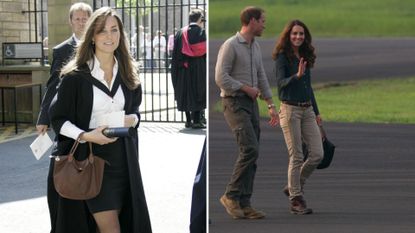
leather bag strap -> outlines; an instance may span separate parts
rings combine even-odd
[[[322,125],[319,125],[319,127],[323,141],[325,140],[327,136],[325,131]]]

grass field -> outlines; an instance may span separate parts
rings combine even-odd
[[[354,122],[377,123],[392,123],[415,124],[415,77],[410,78],[399,78],[371,81],[364,81],[349,83],[343,83],[339,85],[331,85],[325,86],[321,84],[314,86],[314,90],[318,104],[319,109],[324,121],[337,122]],[[267,108],[264,101],[259,101],[260,105],[260,113],[262,117],[268,117]],[[274,97],[274,102],[279,106],[276,89],[273,89]],[[216,110],[221,111],[220,103],[217,103]]]
[[[262,7],[266,12],[266,28],[264,32],[264,37],[272,38],[277,37],[287,22],[292,19],[299,19],[305,22],[314,37],[411,37],[415,36],[415,0],[295,0],[257,0],[253,1],[245,0],[209,0],[209,38],[226,38],[232,35],[240,29],[239,13],[246,6],[253,5]]]

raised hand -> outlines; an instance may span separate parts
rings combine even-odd
[[[307,61],[304,61],[304,58],[300,58],[300,62],[299,63],[297,75],[298,79],[300,79],[304,74],[306,69],[307,63]]]

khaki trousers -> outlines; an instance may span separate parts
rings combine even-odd
[[[290,194],[290,199],[293,199],[294,197],[303,195],[303,187],[305,183],[322,159],[324,154],[321,135],[316,121],[316,117],[312,107],[301,107],[289,105],[281,103],[279,116],[280,118],[280,123],[284,136],[289,155],[288,176],[288,186]],[[305,162],[302,149],[302,145],[303,141],[306,144],[310,154]]]

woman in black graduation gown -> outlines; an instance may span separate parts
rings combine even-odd
[[[202,26],[205,20],[201,9],[193,9],[189,14],[189,18],[190,24],[179,31],[175,37],[171,68],[172,83],[174,88],[177,105],[178,110],[186,112],[186,128],[205,128],[205,125],[201,121],[201,113],[206,107],[206,36],[205,31]]]
[[[98,228],[100,233],[115,233],[119,232],[132,233],[151,233],[151,226],[138,161],[138,140],[137,132],[131,137],[109,138],[102,135],[102,130],[106,127],[102,121],[103,114],[125,111],[124,127],[138,127],[140,116],[138,110],[141,100],[142,93],[137,72],[132,64],[132,60],[129,54],[121,20],[114,10],[108,7],[103,7],[94,12],[88,22],[83,40],[78,49],[75,57],[62,71],[62,79],[58,92],[56,101],[52,105],[50,109],[51,122],[54,130],[58,135],[58,143],[52,154],[57,155],[66,155],[77,138],[81,140],[75,155],[78,160],[84,160],[89,152],[88,144],[83,142],[92,142],[94,154],[103,158],[109,162],[105,167],[102,189],[96,198],[84,201],[70,200],[60,197],[57,206],[51,206],[52,232],[61,233],[96,233]],[[47,182],[53,182],[50,178]]]

